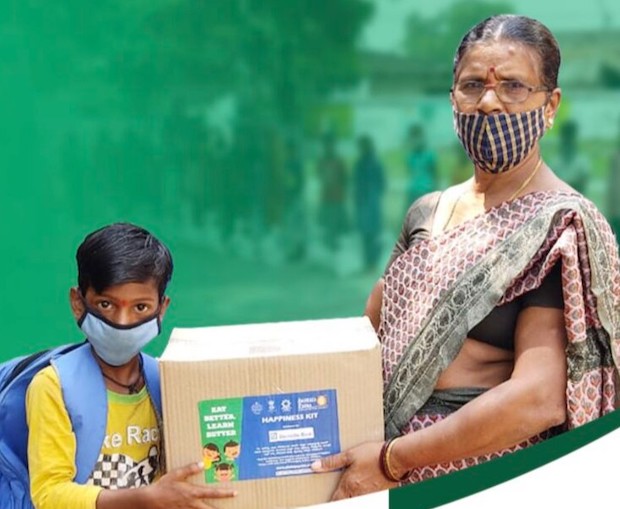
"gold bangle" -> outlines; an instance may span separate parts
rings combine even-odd
[[[411,470],[407,471],[400,477],[395,475],[392,469],[390,462],[390,455],[392,451],[393,446],[397,439],[403,437],[396,437],[390,439],[384,443],[380,453],[379,461],[381,470],[384,476],[389,480],[393,482],[400,482],[406,479],[411,476]]]

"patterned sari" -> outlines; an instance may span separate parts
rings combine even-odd
[[[418,413],[431,396],[441,372],[456,358],[468,332],[497,306],[509,302],[538,287],[554,265],[561,259],[567,346],[568,380],[566,390],[567,420],[564,428],[570,429],[591,421],[615,409],[619,395],[618,372],[620,357],[620,264],[617,244],[609,225],[593,204],[580,195],[553,191],[530,193],[514,201],[504,203],[436,237],[420,240],[394,261],[385,275],[379,336],[383,346],[384,380],[384,407],[387,437],[393,437],[433,424],[446,415]],[[539,441],[548,435],[544,434],[509,449],[479,458],[472,458],[414,473],[413,481],[459,469]]]

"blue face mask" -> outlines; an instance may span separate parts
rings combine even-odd
[[[131,324],[126,326],[113,323],[85,307],[85,311],[78,322],[78,326],[86,335],[96,354],[106,363],[112,366],[120,366],[126,364],[141,351],[143,347],[156,337],[160,332],[159,310],[150,317],[135,324]]]

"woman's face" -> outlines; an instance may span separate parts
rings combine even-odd
[[[515,113],[537,109],[546,103],[545,114],[547,120],[552,119],[555,115],[561,94],[559,88],[552,91],[531,91],[525,101],[517,103],[505,103],[500,100],[493,88],[486,88],[477,102],[469,103],[459,99],[458,84],[468,82],[481,82],[490,87],[501,81],[517,81],[529,87],[536,88],[544,87],[541,77],[541,65],[538,54],[532,49],[520,43],[506,40],[497,41],[476,43],[467,50],[457,68],[454,86],[455,90],[451,96],[452,103],[457,111],[465,113],[473,113],[478,112],[486,114],[501,113]]]

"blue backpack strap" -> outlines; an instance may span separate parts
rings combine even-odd
[[[70,418],[76,439],[76,473],[75,482],[85,484],[92,472],[97,462],[106,434],[108,406],[106,385],[99,366],[92,353],[90,344],[85,344],[69,353],[52,360],[52,364],[57,371],[61,384],[64,402]]]
[[[147,390],[155,409],[158,421],[161,421],[162,411],[160,380],[158,362],[156,359],[146,354],[142,353],[143,367]]]
[[[77,349],[52,361],[60,379],[65,406],[68,412],[76,439],[76,471],[75,483],[85,484],[91,475],[97,462],[106,433],[108,409],[107,391],[100,367],[94,357],[90,344],[87,343]],[[161,421],[162,411],[158,364],[156,359],[146,354],[141,354],[146,385],[159,422]]]

